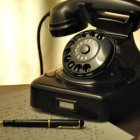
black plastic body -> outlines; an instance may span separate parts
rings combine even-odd
[[[52,77],[45,75],[45,74],[38,78],[33,81],[31,85],[31,106],[42,110],[51,113],[81,118],[85,118],[92,119],[100,121],[106,121],[108,120],[113,121],[117,121],[127,117],[132,114],[135,110],[139,110],[140,102],[140,61],[140,54],[134,42],[132,34],[128,38],[124,39],[117,39],[119,45],[122,51],[116,56],[116,60],[118,60],[119,64],[111,66],[106,72],[92,79],[77,79],[72,77],[68,80],[70,78],[65,77],[65,74],[62,68],[56,71],[56,75]],[[65,104],[61,106],[61,102]],[[68,104],[72,107],[67,107]],[[116,69],[115,66],[119,66]],[[112,72],[114,75],[112,76]]]

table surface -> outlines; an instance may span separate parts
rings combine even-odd
[[[121,122],[117,124],[114,125],[116,125],[120,128],[131,134],[137,138],[137,140],[140,140],[140,112],[136,114],[135,114],[130,118],[128,118],[128,119]],[[18,91],[26,89],[29,89],[30,87],[30,85],[6,85],[4,86],[0,86],[0,95],[6,93]]]

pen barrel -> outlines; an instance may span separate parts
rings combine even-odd
[[[3,120],[3,126],[7,126],[20,127],[44,127],[48,128],[46,127],[51,128],[79,128],[83,127],[84,123],[84,121],[82,120],[53,120],[49,119],[51,120]]]
[[[43,120],[44,121],[36,120],[4,120],[3,123],[4,126],[21,127],[48,127],[48,125],[47,121]]]

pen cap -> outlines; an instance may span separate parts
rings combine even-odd
[[[84,125],[84,121],[82,120],[50,120],[50,127],[53,128],[82,128]]]

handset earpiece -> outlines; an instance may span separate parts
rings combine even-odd
[[[73,2],[74,3],[69,3],[69,1],[67,1],[57,4],[54,8],[53,7],[50,13],[50,21],[49,23],[50,31],[52,35],[57,37],[62,36],[68,35],[82,30],[83,29],[87,27],[87,22],[84,16],[81,12],[78,5],[77,6],[77,1]]]

